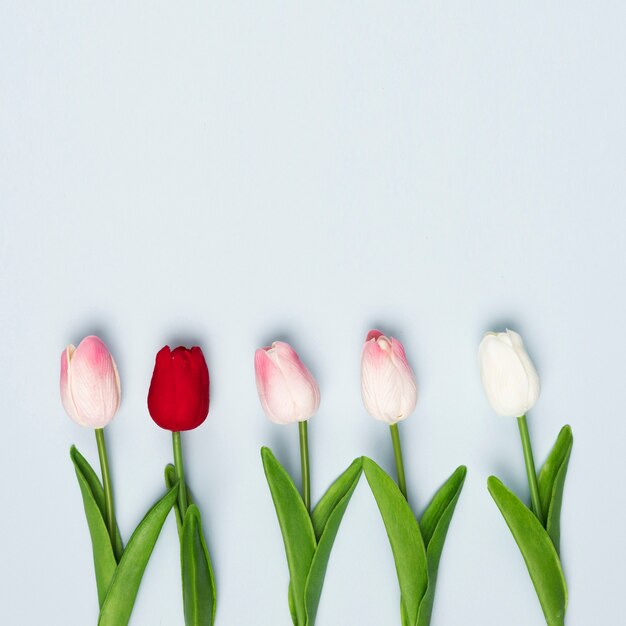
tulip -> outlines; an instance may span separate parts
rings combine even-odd
[[[485,335],[479,347],[479,354],[482,383],[489,402],[497,415],[505,417],[518,417],[527,413],[535,405],[540,393],[540,384],[538,375],[533,364],[524,347],[521,337],[514,331],[507,330],[503,332],[490,332]]]
[[[417,400],[417,388],[414,374],[407,360],[402,343],[396,339],[387,337],[377,330],[371,330],[368,334],[362,351],[361,368],[361,386],[362,398],[367,411],[375,418],[389,424],[391,434],[398,477],[398,485],[405,498],[407,497],[406,482],[398,426],[398,422],[404,419],[414,411]]]
[[[379,330],[372,330],[368,334],[363,348],[361,366],[361,387],[363,401],[367,410],[373,417],[390,425],[395,424],[404,419],[415,410],[417,399],[417,388],[414,374],[407,360],[403,346],[397,339],[385,337]]]
[[[105,521],[112,545],[116,545],[116,526],[113,497],[104,432],[103,428],[110,423],[119,408],[121,394],[119,377],[115,361],[102,340],[95,336],[88,336],[81,341],[77,347],[71,344],[62,352],[61,359],[60,390],[62,403],[69,417],[79,425],[94,428],[98,447],[105,503]]]
[[[289,344],[277,341],[269,347],[256,350],[255,359],[256,385],[263,410],[269,419],[278,424],[286,424],[305,421],[314,415],[319,408],[320,398],[319,388],[311,373],[301,361],[297,354]]]
[[[209,372],[201,349],[197,346],[190,349],[181,346],[171,350],[169,346],[165,346],[157,353],[155,365],[148,395],[148,409],[152,418],[161,428],[174,432],[185,431],[195,429],[205,421],[209,410]]]
[[[185,480],[181,437],[180,432],[195,429],[205,421],[209,410],[209,390],[210,382],[208,368],[202,351],[197,345],[190,349],[180,346],[171,351],[170,346],[164,346],[157,354],[147,399],[148,409],[153,421],[162,428],[172,432],[174,463],[179,482],[179,509],[182,520],[187,510],[187,490]]]
[[[82,340],[77,348],[70,343],[61,355],[61,366],[60,387],[62,403],[69,417],[80,425],[97,429],[103,428],[110,423],[119,408],[120,400],[120,383],[116,365],[104,342],[96,336],[89,336]]]
[[[544,522],[537,477],[526,417],[526,413],[535,405],[540,393],[540,384],[538,375],[532,362],[524,347],[523,342],[519,334],[508,329],[503,332],[490,332],[486,333],[479,347],[479,355],[481,378],[488,400],[497,415],[505,417],[517,417],[530,492],[533,511],[540,522]]]
[[[307,420],[315,414],[319,408],[320,396],[319,388],[311,373],[301,361],[294,349],[288,343],[277,341],[270,346],[255,351],[255,369],[257,390],[262,407],[268,419],[278,424],[299,423],[303,497],[306,508],[310,511],[310,481]]]

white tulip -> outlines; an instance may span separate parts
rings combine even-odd
[[[540,384],[538,375],[534,366],[525,349],[520,335],[513,331],[507,330],[503,332],[490,332],[485,335],[479,347],[479,357],[482,383],[488,400],[494,410],[499,416],[508,417],[518,417],[526,414],[534,405],[540,395]]]

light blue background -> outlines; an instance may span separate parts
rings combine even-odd
[[[3,502],[1,519],[0,622],[11,626],[95,624],[97,611],[88,532],[67,448],[73,442],[97,465],[94,436],[65,417],[58,396],[59,357],[64,346],[94,332],[106,339],[119,365],[124,394],[120,413],[108,431],[119,523],[125,540],[162,488],[162,468],[171,458],[170,438],[149,420],[145,401],[155,353],[165,343],[199,343],[206,352],[212,377],[211,412],[203,427],[184,438],[190,483],[201,505],[218,583],[218,626],[288,626],[287,572],[282,543],[260,462],[259,447],[267,443],[298,477],[297,429],[272,425],[262,415],[254,387],[253,349],[279,337],[292,342],[319,380],[323,402],[310,427],[314,500],[355,455],[369,454],[391,470],[393,453],[386,428],[365,414],[359,395],[360,347],[369,328],[375,325],[403,340],[417,375],[421,394],[417,410],[402,426],[411,501],[420,511],[456,465],[470,467],[442,560],[432,626],[530,626],[544,621],[520,554],[484,485],[488,474],[496,473],[520,494],[527,493],[516,422],[494,417],[480,388],[475,351],[484,330],[509,326],[523,334],[542,378],[543,393],[529,421],[538,461],[542,462],[563,423],[572,424],[575,442],[564,502],[562,554],[570,591],[568,626],[617,623],[623,616],[625,539],[624,462],[625,317],[626,4],[622,2],[190,2],[33,2],[4,0],[0,5],[0,292]],[[319,612],[318,626],[398,625],[399,599],[391,551],[372,497],[364,481],[354,495],[333,550]],[[171,517],[148,566],[131,624],[182,626],[177,536]]]

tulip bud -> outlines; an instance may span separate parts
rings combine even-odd
[[[157,354],[147,400],[149,413],[157,425],[164,429],[176,432],[194,429],[205,421],[209,410],[209,371],[202,351],[197,345],[190,349],[180,346],[171,351],[169,346],[165,346]]]
[[[121,393],[118,372],[114,361],[104,342],[96,336],[88,336],[81,341],[77,348],[70,343],[61,356],[60,392],[63,405],[70,418],[80,425],[97,429],[104,428],[113,418],[119,407]]]
[[[525,349],[520,335],[513,331],[507,330],[499,333],[490,332],[485,335],[479,347],[479,357],[482,383],[488,400],[494,410],[499,416],[508,417],[519,417],[526,414],[532,407],[538,399],[540,391],[540,384],[538,375]]]
[[[257,389],[262,407],[267,417],[273,422],[280,424],[285,424],[307,420],[315,414],[319,408],[320,398],[319,388],[311,373],[301,361],[297,354],[289,344],[277,341],[270,346],[255,351],[255,369]]]
[[[415,408],[417,400],[417,388],[414,374],[407,360],[403,346],[397,339],[385,337],[379,330],[373,330],[368,333],[363,349],[361,364],[361,382],[362,398],[367,411],[375,418],[392,425],[406,418]]]

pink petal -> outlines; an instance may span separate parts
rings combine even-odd
[[[76,407],[72,398],[70,386],[70,361],[75,349],[74,344],[69,344],[63,352],[61,356],[60,381],[60,393],[63,406],[66,412],[71,419],[80,425],[84,425],[80,418]]]

